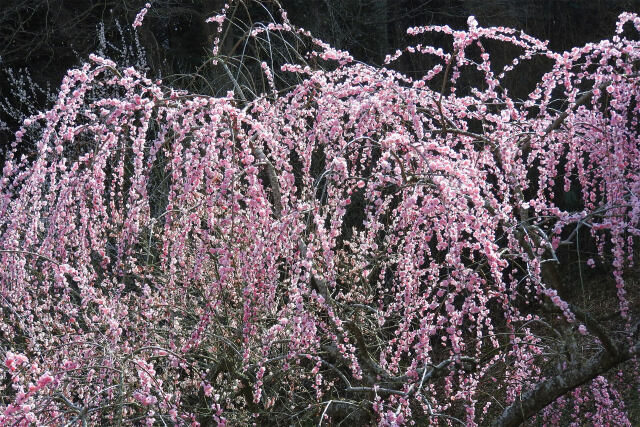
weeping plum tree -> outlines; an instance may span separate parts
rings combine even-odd
[[[235,87],[225,96],[206,96],[173,89],[97,55],[65,76],[55,106],[24,121],[13,147],[30,140],[36,149],[27,155],[7,154],[0,182],[0,352],[4,362],[0,379],[0,423],[4,425],[162,425],[331,424],[347,420],[363,424],[516,425],[525,422],[552,424],[630,424],[638,419],[638,281],[633,276],[640,215],[639,42],[640,16],[623,13],[612,38],[561,53],[550,52],[545,43],[508,28],[483,28],[470,16],[466,30],[435,26],[410,28],[409,35],[440,34],[450,42],[446,49],[417,44],[389,56],[385,68],[361,64],[290,23],[281,9],[272,23],[249,26],[244,41],[265,42],[278,37],[299,54],[284,64],[274,56],[258,63],[269,89],[261,93],[242,83],[244,72],[219,50],[239,3],[232,3],[209,21],[218,28],[213,60]],[[509,73],[525,73],[533,59],[550,65],[526,99],[514,99],[502,82]],[[414,78],[393,71],[393,62],[402,55],[431,56],[433,68]],[[492,64],[490,50],[505,44],[520,53],[505,65]],[[578,203],[566,204],[562,191],[577,194]]]

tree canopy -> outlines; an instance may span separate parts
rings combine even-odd
[[[241,57],[224,55],[226,29],[239,25],[241,2],[231,2],[209,20],[214,36],[211,66],[227,77],[233,89],[221,97],[180,90],[97,54],[66,74],[53,107],[28,117],[16,134],[0,178],[0,350],[5,366],[0,382],[0,423],[10,425],[122,424],[195,425],[329,424],[347,420],[371,424],[516,425],[529,420],[546,424],[631,422],[638,421],[639,285],[636,265],[640,214],[639,43],[640,16],[622,13],[611,38],[558,53],[534,37],[507,27],[481,27],[472,15],[463,30],[434,24],[406,30],[416,42],[387,55],[384,66],[367,65],[296,26],[278,5],[263,5],[273,19],[247,26]],[[518,80],[533,62],[549,65],[538,81],[522,98]],[[393,69],[401,57],[420,55],[428,67],[416,74]],[[134,19],[134,30],[144,27],[148,5]],[[420,39],[435,32],[442,46],[423,44]],[[22,155],[18,147],[28,142],[34,149]]]

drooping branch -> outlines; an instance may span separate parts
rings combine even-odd
[[[501,415],[491,425],[495,427],[516,427],[565,394],[603,374],[616,366],[629,360],[640,352],[640,342],[614,356],[607,351],[603,351],[582,366],[576,366],[566,370],[540,383],[532,390],[520,396],[512,404],[505,408]]]
[[[610,355],[615,356],[619,355],[619,346],[615,341],[599,322],[586,312],[583,310],[571,304],[568,308],[575,314],[576,318],[583,322],[589,331],[595,335],[601,342],[605,349]]]
[[[545,137],[555,130],[559,129],[569,115],[570,112],[575,112],[580,106],[585,105],[593,98],[596,89],[593,89],[586,92],[579,97],[571,107],[569,110],[566,110],[559,114],[552,123],[548,125],[544,132]],[[521,148],[522,153],[526,153],[529,151],[532,137],[533,136],[529,135],[522,141]],[[597,89],[601,91],[611,84],[611,81],[606,81],[598,85]]]

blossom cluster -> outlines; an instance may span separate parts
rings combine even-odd
[[[313,39],[314,55],[335,65],[331,71],[290,63],[277,72],[300,74],[301,83],[278,93],[271,66],[262,63],[273,93],[248,100],[237,90],[219,98],[178,91],[98,56],[65,76],[54,108],[30,117],[16,135],[16,146],[27,134],[38,133],[35,156],[7,155],[0,183],[0,351],[6,375],[0,378],[0,425],[89,423],[96,424],[222,425],[297,419],[333,420],[357,417],[385,425],[401,425],[421,420],[477,425],[512,416],[510,410],[557,376],[576,384],[532,413],[544,421],[562,423],[565,407],[598,423],[610,420],[629,424],[618,385],[638,375],[633,333],[618,342],[574,305],[558,277],[558,247],[575,243],[577,230],[584,226],[600,246],[597,262],[611,262],[616,308],[628,330],[639,315],[633,311],[625,278],[640,230],[639,42],[621,36],[626,24],[640,30],[640,18],[626,13],[612,39],[556,54],[541,41],[507,28],[483,28],[471,17],[466,31],[433,26],[410,29],[411,36],[436,31],[452,37],[452,51],[418,45],[388,57],[389,67],[377,68],[353,61],[350,55]],[[535,56],[544,56],[554,64],[526,100],[514,100],[503,86],[504,76]],[[440,63],[421,78],[410,78],[391,69],[394,60],[408,51],[434,56]],[[483,44],[488,40],[515,45],[523,53],[498,71]],[[580,355],[591,362],[609,351],[590,379],[580,382],[571,375]],[[567,209],[558,199],[557,186],[580,188],[581,209]],[[274,30],[311,38],[281,14],[283,22],[255,30],[251,37]],[[460,76],[470,69],[483,75],[483,84],[464,92]],[[229,5],[211,20],[222,31]],[[624,364],[632,375],[611,375],[610,368]],[[149,5],[135,19],[140,24]]]

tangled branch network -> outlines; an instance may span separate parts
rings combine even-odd
[[[518,425],[527,419],[548,424],[631,424],[638,415],[638,284],[633,277],[640,212],[639,66],[640,42],[625,35],[640,30],[639,16],[621,14],[614,37],[562,53],[551,52],[545,43],[509,28],[482,28],[471,16],[466,31],[440,26],[411,27],[409,34],[418,38],[433,32],[450,41],[450,50],[418,44],[388,56],[384,67],[366,66],[293,25],[282,10],[274,22],[249,29],[247,39],[264,40],[270,35],[303,41],[298,62],[260,64],[270,90],[254,96],[220,53],[225,28],[233,23],[234,1],[209,21],[220,30],[214,48],[216,65],[235,88],[225,96],[204,96],[177,90],[99,56],[66,74],[54,106],[25,120],[4,163],[0,185],[0,352],[4,363],[0,376],[0,425],[228,425],[330,424],[345,420],[384,425]],[[598,286],[606,300],[595,310],[580,299],[580,286],[564,267],[561,251],[589,241],[598,251],[580,262],[608,275]],[[551,65],[525,99],[512,99],[504,81],[535,59]],[[403,55],[425,55],[434,66],[417,78],[392,70]],[[493,64],[489,46],[504,44],[519,53],[500,67]],[[561,194],[577,188],[579,207],[562,204]],[[35,150],[19,157],[17,149],[28,142]],[[279,88],[280,75],[297,83]],[[134,24],[142,26],[146,7]]]

